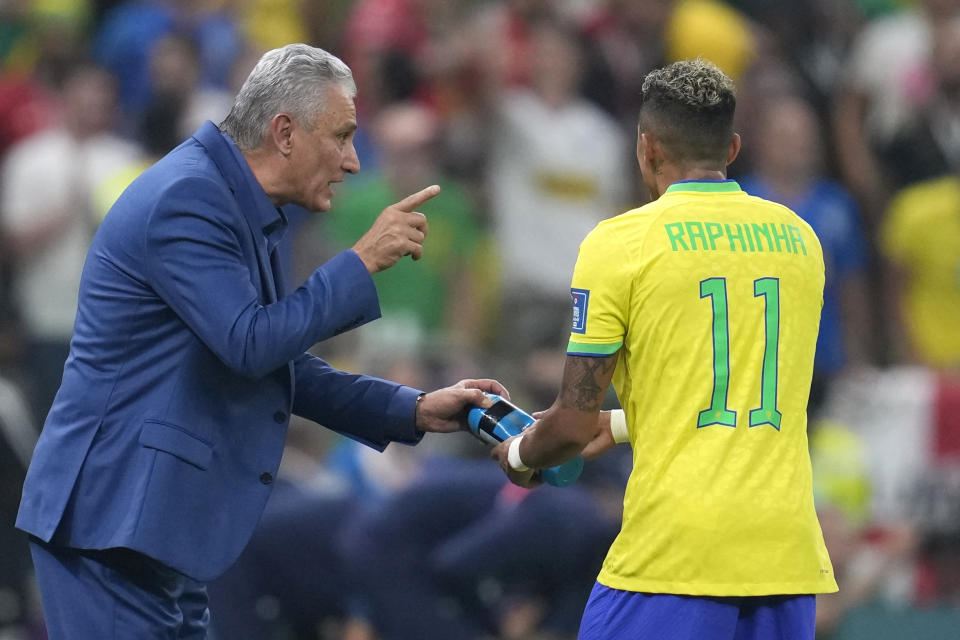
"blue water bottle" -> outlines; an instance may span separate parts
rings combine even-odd
[[[473,407],[468,414],[468,423],[470,430],[475,436],[493,446],[508,439],[513,436],[519,434],[534,422],[534,418],[499,395],[489,393],[485,395],[495,402],[490,408]],[[540,470],[539,472],[543,481],[555,487],[564,487],[574,483],[581,474],[584,462],[582,456],[578,456],[560,465]]]

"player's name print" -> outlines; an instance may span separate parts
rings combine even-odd
[[[797,226],[780,223],[730,223],[687,221],[664,224],[665,233],[673,251],[727,251],[791,253],[803,255],[808,255],[802,234]]]

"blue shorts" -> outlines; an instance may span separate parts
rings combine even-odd
[[[706,597],[642,593],[612,589],[597,583],[592,590],[581,621],[578,640],[813,640],[815,633],[815,595],[792,595],[749,597]]]

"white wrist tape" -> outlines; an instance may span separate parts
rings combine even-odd
[[[629,442],[630,438],[624,411],[621,409],[610,411],[610,428],[613,438],[616,443],[624,443]]]
[[[529,467],[524,464],[520,458],[519,449],[520,444],[524,436],[521,435],[513,439],[509,445],[508,454],[508,465],[515,471],[521,472],[528,471]]]

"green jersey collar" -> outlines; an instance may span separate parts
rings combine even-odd
[[[669,193],[684,192],[713,193],[729,193],[738,192],[742,190],[740,186],[735,180],[728,179],[721,181],[715,181],[711,180],[707,181],[690,180],[680,181],[672,184],[666,189],[665,194]]]

